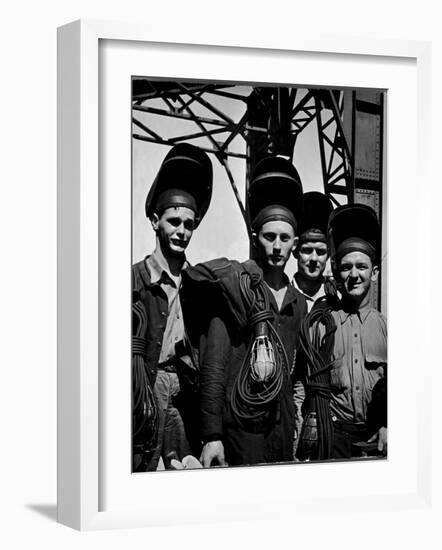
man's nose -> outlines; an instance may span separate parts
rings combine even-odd
[[[273,245],[273,249],[276,251],[280,251],[281,249],[281,242],[279,238],[276,238]]]
[[[177,228],[176,232],[180,235],[184,235],[185,233],[185,227],[183,223],[181,223]]]
[[[318,256],[316,250],[313,250],[311,254],[311,258],[309,258],[313,261],[317,261],[318,260]]]
[[[355,266],[353,266],[350,272],[350,276],[353,278],[357,278],[358,276],[358,271]]]

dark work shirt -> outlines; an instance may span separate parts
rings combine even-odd
[[[161,279],[157,280],[153,283],[150,271],[145,259],[132,266],[132,291],[139,296],[143,303],[147,314],[147,326],[145,336],[145,359],[148,370],[152,380],[155,380],[169,314],[169,308],[168,297],[161,285]],[[193,360],[191,359],[194,369],[196,367]],[[191,353],[192,358],[195,352]]]
[[[223,439],[225,427],[233,422],[228,413],[228,406],[232,389],[244,359],[246,355],[251,335],[248,329],[239,330],[227,316],[219,315],[211,320],[204,344],[201,349],[201,388],[202,432],[203,440]],[[289,368],[293,367],[299,340],[299,332],[301,321],[305,315],[307,309],[304,297],[289,284],[280,311],[273,296],[269,290],[270,306],[275,316],[273,325],[282,341],[287,357]],[[289,407],[293,407],[293,401],[291,391],[291,385],[287,382],[283,390]],[[287,435],[292,438],[292,433]]]

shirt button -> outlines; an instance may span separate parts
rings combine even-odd
[[[357,385],[356,387],[355,385],[355,390],[358,391],[359,391],[360,387]]]
[[[358,359],[357,358],[353,361],[356,363],[358,363]]]
[[[358,333],[354,333],[354,336],[356,339],[358,335],[356,334]]]

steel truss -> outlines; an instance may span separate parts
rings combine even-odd
[[[354,167],[348,129],[351,125],[352,110],[345,107],[345,93],[341,91],[272,87],[240,87],[228,84],[165,82],[136,78],[132,84],[133,114],[133,137],[137,140],[172,146],[180,142],[198,140],[198,146],[216,158],[224,168],[250,235],[246,206],[242,202],[229,162],[233,158],[244,159],[247,164],[246,186],[251,172],[258,159],[269,154],[281,154],[292,160],[298,136],[311,123],[316,121],[319,151],[323,178],[324,191],[336,204],[340,204],[338,198],[346,197],[349,202],[353,201],[354,178]],[[160,116],[177,119],[172,137],[162,134],[154,125]],[[183,131],[183,126],[188,128],[190,124],[195,129],[191,132]],[[223,98],[223,109],[218,105]],[[239,113],[232,119],[232,112]],[[244,142],[238,147],[238,141]]]

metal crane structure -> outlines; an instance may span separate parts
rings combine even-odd
[[[382,226],[382,186],[384,93],[371,90],[342,90],[299,87],[254,86],[225,83],[168,81],[134,77],[132,81],[132,118],[134,139],[169,146],[185,141],[192,142],[214,156],[224,169],[245,222],[249,238],[251,234],[247,205],[242,203],[238,189],[244,182],[236,182],[230,166],[232,159],[243,159],[246,164],[246,190],[255,164],[267,154],[278,154],[292,160],[299,136],[310,125],[315,124],[324,191],[336,205],[356,202],[368,204],[376,210]],[[167,124],[167,136],[158,120],[173,119],[173,124]]]
[[[240,87],[228,84],[165,82],[134,78],[132,87],[134,138],[140,140],[171,146],[179,142],[206,138],[206,146],[198,144],[204,150],[214,155],[226,171],[244,218],[247,224],[246,208],[239,199],[238,186],[229,167],[229,158],[235,157],[244,159],[247,163],[247,180],[256,162],[266,154],[280,154],[292,159],[298,136],[309,124],[316,123],[324,190],[336,205],[346,202],[370,202],[381,215],[382,151],[383,99],[382,93],[369,91],[308,89],[280,87]],[[164,137],[141,118],[144,113],[176,119],[176,135]],[[243,112],[235,121],[228,112],[234,102],[243,104]],[[244,152],[239,152],[229,147],[233,140],[239,136],[245,143]],[[181,121],[191,122],[195,126],[196,132],[182,132]],[[214,100],[221,97],[225,99],[223,111]],[[377,192],[378,196],[369,198],[367,191]],[[201,113],[201,106],[211,117]]]

